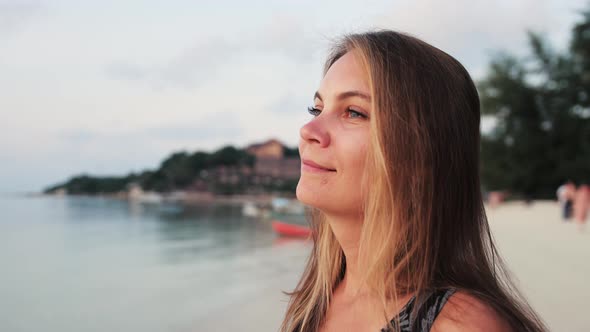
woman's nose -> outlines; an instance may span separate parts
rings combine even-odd
[[[300,135],[304,142],[311,144],[319,144],[320,147],[325,147],[329,145],[330,141],[330,136],[324,123],[322,119],[318,118],[315,118],[300,128]]]

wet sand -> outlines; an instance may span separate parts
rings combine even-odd
[[[532,305],[546,322],[551,331],[581,332],[590,330],[590,315],[587,311],[590,300],[590,230],[588,226],[582,233],[573,222],[562,223],[558,203],[546,201],[527,206],[520,202],[506,203],[495,209],[488,209],[488,217],[498,247],[506,262],[517,280],[519,286]],[[262,250],[256,254],[239,258],[242,266],[237,272],[243,275],[239,285],[229,285],[219,296],[226,296],[226,301],[195,321],[195,331],[278,331],[288,298],[280,290],[291,290],[300,276],[304,261],[310,249],[310,245],[296,241],[287,241],[267,250]]]

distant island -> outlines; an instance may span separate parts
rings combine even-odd
[[[288,147],[274,138],[264,142],[250,145],[242,149],[231,146],[225,146],[213,152],[196,151],[191,153],[184,151],[174,153],[165,159],[156,170],[146,170],[140,173],[133,173],[123,176],[98,177],[85,174],[75,176],[63,183],[53,185],[43,190],[43,194],[64,195],[106,195],[124,198],[142,198],[157,197],[158,199],[164,195],[172,196],[185,200],[195,199],[197,200],[221,196],[245,195],[250,196],[275,194],[293,196],[300,173],[300,159],[298,149]]]

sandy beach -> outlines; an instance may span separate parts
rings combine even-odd
[[[588,314],[588,302],[590,298],[590,230],[587,225],[582,232],[574,222],[563,223],[560,216],[560,210],[557,202],[537,202],[529,207],[521,203],[508,203],[494,210],[488,209],[488,216],[499,249],[513,274],[518,280],[518,284],[531,304],[546,322],[551,331],[590,331],[590,318]]]
[[[498,247],[526,297],[546,322],[551,331],[583,332],[589,330],[590,320],[587,310],[590,297],[590,229],[580,231],[574,223],[563,223],[560,218],[560,210],[556,202],[538,201],[528,207],[520,202],[510,202],[488,211],[488,217]],[[228,285],[227,289],[220,292],[220,296],[228,296],[232,298],[217,307],[211,306],[212,310],[195,321],[195,331],[277,331],[286,306],[287,297],[280,290],[291,291],[299,277],[310,248],[309,244],[296,241],[287,241],[273,246],[271,254],[266,250],[238,258],[236,262],[240,267],[239,285]],[[231,290],[240,289],[239,295]]]

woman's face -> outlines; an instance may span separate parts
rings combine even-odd
[[[353,215],[358,216],[362,208],[361,181],[363,177],[365,157],[369,140],[369,122],[371,106],[371,98],[367,77],[356,57],[354,51],[347,53],[332,65],[322,80],[319,88],[314,97],[314,107],[309,109],[313,118],[300,129],[300,137],[299,150],[302,162],[301,167],[301,175],[296,191],[298,199],[305,204],[319,209],[328,214],[337,215]]]

